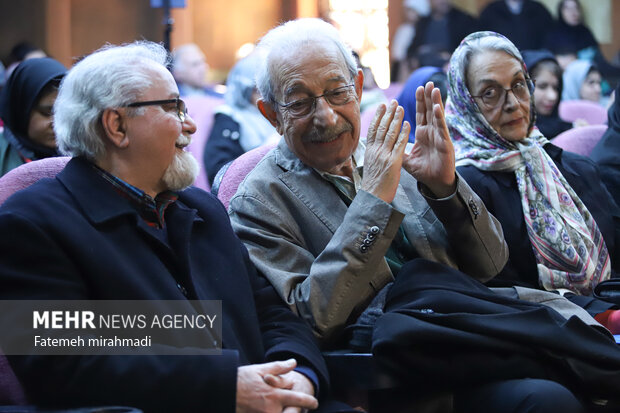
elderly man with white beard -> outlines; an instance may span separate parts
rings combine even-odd
[[[192,155],[184,150],[196,128],[166,67],[169,58],[163,46],[146,41],[122,46],[108,46],[83,59],[68,74],[60,88],[55,107],[55,129],[60,151],[73,157],[55,179],[44,179],[13,195],[0,209],[0,300],[173,300],[196,312],[201,300],[220,300],[222,311],[221,354],[217,355],[87,355],[50,356],[31,354],[9,359],[31,402],[40,406],[131,405],[148,411],[293,412],[317,408],[317,401],[328,389],[326,366],[309,328],[288,309],[268,282],[256,272],[241,241],[234,235],[224,208],[214,196],[191,186],[199,169]],[[346,407],[329,409],[331,404],[321,402],[323,411],[348,411]]]

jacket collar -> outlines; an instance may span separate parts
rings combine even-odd
[[[119,195],[111,184],[95,171],[91,163],[84,158],[78,157],[70,160],[65,167],[56,177],[71,195],[91,222],[98,224],[108,221],[123,215],[133,215],[139,220],[139,214],[129,199]],[[193,209],[181,206],[178,201],[169,207],[170,212],[176,208],[190,213]]]
[[[79,205],[84,213],[92,223],[99,224],[123,215],[134,215],[138,218],[138,213],[130,201],[117,193],[113,186],[97,173],[90,162],[84,158],[77,157],[70,160],[64,169],[56,177],[68,191]]]
[[[293,171],[308,167],[289,149],[289,148],[284,138],[282,137],[279,142],[274,152],[274,160],[276,164],[286,171]]]

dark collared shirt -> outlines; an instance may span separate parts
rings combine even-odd
[[[154,199],[143,191],[102,169],[93,163],[92,165],[99,175],[112,185],[119,194],[129,200],[134,206],[143,220],[151,227],[161,229],[165,229],[165,223],[164,216],[166,208],[178,199],[178,195],[171,191],[165,191],[157,195]]]

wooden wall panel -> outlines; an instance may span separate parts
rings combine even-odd
[[[106,42],[117,43],[128,42],[141,38],[157,41],[163,40],[162,10],[150,8],[148,0],[0,0],[0,59],[5,60],[12,46],[19,41],[29,41],[46,50],[65,64],[70,64],[71,58],[91,52]],[[284,17],[291,17],[290,13],[300,13],[317,7],[318,13],[329,4],[327,0],[187,0],[188,9],[174,11],[175,24],[172,39],[172,46],[192,41],[198,43],[205,52],[211,66],[217,71],[226,72],[234,62],[234,53],[243,43],[255,41]],[[620,0],[612,0],[610,22],[600,22],[600,24],[612,24],[611,43],[600,46],[609,59],[620,49],[620,26],[614,28],[612,22],[620,22]],[[402,0],[389,0],[390,37],[402,20]],[[470,11],[480,9],[492,0],[453,0],[456,5]],[[585,4],[591,0],[581,0]],[[546,2],[558,0],[541,0]]]
[[[0,0],[0,59],[5,63],[12,47],[16,44],[23,41],[28,41],[36,46],[44,49],[46,45],[46,24],[45,20],[46,6],[46,0]]]
[[[280,0],[264,0],[259,2],[252,0],[212,0],[206,1],[188,0],[193,2],[193,30],[194,40],[203,50],[211,67],[216,70],[227,70],[235,63],[235,53],[240,46],[248,42],[254,43],[280,20]]]
[[[125,43],[140,39],[156,41],[162,41],[164,32],[163,15],[161,9],[154,9],[150,7],[149,0],[108,0],[104,1],[94,0],[72,0],[71,15],[71,49],[74,56],[78,57],[91,52],[108,42],[114,44]]]

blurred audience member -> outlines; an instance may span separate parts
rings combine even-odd
[[[416,26],[416,35],[406,52],[409,59],[413,59],[410,70],[414,70],[421,66],[419,62],[419,56],[422,54],[427,54],[431,51],[440,58],[449,57],[452,50],[454,50],[465,36],[478,28],[478,23],[475,18],[453,6],[451,0],[430,0],[431,11],[429,16],[422,18]],[[426,56],[427,60],[431,56]]]
[[[386,103],[387,99],[382,89],[379,88],[375,80],[374,75],[370,67],[363,65],[359,55],[356,51],[351,51],[356,61],[358,68],[361,69],[364,75],[363,92],[360,104],[360,109],[362,113],[366,108],[371,108],[381,103]]]
[[[620,68],[609,63],[605,58],[601,52],[598,42],[590,30],[584,23],[584,15],[581,3],[577,0],[563,0],[558,3],[557,15],[558,14],[557,20],[552,30],[549,32],[545,41],[545,47],[552,51],[556,56],[561,66],[565,69],[570,63],[578,58],[585,60],[592,60],[596,65],[604,78],[612,78],[616,79],[620,78]]]
[[[548,34],[545,40],[545,47],[552,51],[556,56],[573,55],[576,59],[578,51],[588,48],[598,48],[598,44],[594,36],[588,27],[583,22],[583,11],[580,3],[576,0],[563,0],[558,3],[557,20],[553,28]]]
[[[547,32],[553,24],[553,19],[550,13],[546,7],[537,1],[531,0],[496,0],[487,5],[480,14],[480,26],[481,30],[489,30],[503,34],[507,37],[514,43],[516,47],[522,50],[527,49],[538,49],[542,48]]]
[[[7,81],[13,71],[22,61],[27,60],[33,58],[40,58],[48,56],[43,50],[28,42],[20,42],[12,48],[8,58],[6,71],[4,73],[4,78],[5,82]]]
[[[440,67],[426,66],[418,69],[411,74],[397,99],[399,103],[404,109],[404,114],[403,121],[407,121],[411,126],[411,130],[409,134],[409,142],[415,142],[416,115],[416,99],[415,92],[419,86],[425,86],[427,82],[431,81],[441,92],[442,101],[445,102],[447,95],[447,77]]]
[[[404,21],[397,29],[392,39],[390,51],[391,53],[391,75],[390,77],[392,82],[399,82],[407,76],[401,76],[402,66],[406,64],[405,60],[407,56],[407,49],[415,37],[415,26],[421,17],[426,17],[430,12],[430,6],[428,0],[403,0],[403,13]]]
[[[572,123],[563,121],[559,116],[558,109],[563,87],[562,78],[562,70],[554,56],[550,51],[542,49],[543,50],[526,50],[521,53],[531,78],[535,83],[533,98],[537,116],[536,119],[536,125],[542,134],[550,140],[559,134],[573,127]]]
[[[190,43],[181,46],[172,51],[172,73],[176,81],[181,96],[204,95],[223,96],[214,90],[207,82],[206,78],[209,67],[204,54],[196,44]]]
[[[563,85],[562,100],[589,100],[597,103],[601,103],[601,84],[602,80],[601,75],[596,65],[589,61],[583,60],[576,60],[568,65],[563,74]]]
[[[66,68],[59,62],[51,58],[33,58],[25,61],[17,66],[0,94],[0,117],[4,122],[4,130],[0,138],[0,176],[22,164],[34,160],[58,155],[52,123],[52,108],[56,98],[60,82],[66,72]]]
[[[237,62],[230,72],[227,79],[227,88],[225,96],[225,104],[216,108],[214,123],[205,147],[204,156],[204,163],[210,186],[221,167],[247,151],[271,141],[275,143],[279,140],[279,136],[268,120],[264,118],[256,106],[256,101],[259,96],[255,86],[254,78],[260,59],[258,53],[253,53]]]
[[[620,100],[620,84],[615,88],[615,94],[616,98],[608,111],[608,129],[593,150],[589,156],[598,164],[602,180],[605,185],[617,204],[620,205]]]

